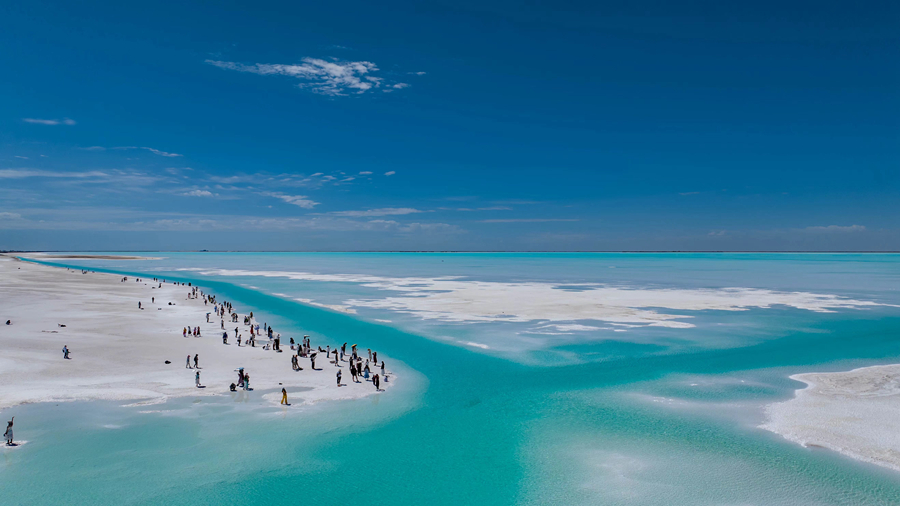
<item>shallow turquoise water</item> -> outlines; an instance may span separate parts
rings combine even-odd
[[[321,288],[304,281],[302,290],[283,280],[197,276],[174,268],[205,266],[281,269],[405,276],[461,275],[479,279],[577,280],[690,287],[745,286],[819,291],[896,303],[897,257],[886,255],[620,256],[512,255],[327,255],[259,254],[171,255],[160,264],[83,261],[79,264],[190,280],[247,310],[266,314],[278,329],[312,334],[336,342],[362,340],[404,364],[403,385],[378,398],[328,404],[303,411],[281,411],[248,399],[182,399],[159,406],[122,408],[118,402],[17,407],[17,437],[31,442],[2,455],[0,493],[4,504],[339,504],[358,502],[400,504],[900,504],[900,474],[847,459],[832,452],[802,448],[757,428],[763,404],[789,397],[799,385],[786,377],[801,371],[842,370],[863,365],[897,362],[900,354],[900,313],[894,308],[819,314],[796,309],[758,309],[740,313],[702,312],[695,329],[644,329],[617,340],[589,340],[554,348],[554,354],[584,358],[548,366],[442,343],[438,336],[454,332],[473,334],[507,331],[489,325],[461,326],[396,319],[393,327],[267,295],[290,289],[319,296],[363,293],[355,286]]]

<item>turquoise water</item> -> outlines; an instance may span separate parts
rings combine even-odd
[[[0,493],[3,504],[341,504],[359,501],[380,504],[757,504],[761,505],[834,504],[900,504],[900,474],[822,450],[803,448],[757,428],[764,404],[790,397],[799,384],[787,378],[791,374],[897,362],[900,355],[900,309],[889,307],[819,313],[793,308],[695,312],[690,329],[631,328],[614,336],[587,334],[552,336],[527,355],[462,347],[446,336],[465,336],[495,343],[518,339],[515,326],[503,323],[454,324],[376,310],[347,315],[301,304],[275,292],[336,304],[353,298],[392,296],[353,282],[317,282],[255,276],[204,275],[184,267],[414,277],[460,276],[472,280],[612,283],[616,285],[695,288],[742,287],[812,291],[896,304],[900,257],[888,255],[615,255],[165,254],[166,260],[137,262],[72,260],[71,265],[192,281],[293,333],[305,332],[335,342],[362,340],[383,352],[402,372],[403,383],[386,395],[295,410],[267,407],[254,398],[178,399],[161,406],[121,407],[121,403],[81,403],[16,407],[17,437],[30,443],[2,454]]]

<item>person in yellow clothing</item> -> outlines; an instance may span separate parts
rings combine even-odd
[[[281,404],[284,405],[289,405],[287,398],[287,393],[285,388],[283,388],[282,391],[282,397]]]

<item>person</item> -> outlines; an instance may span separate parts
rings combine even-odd
[[[380,386],[379,375],[377,374],[375,374],[373,378],[373,383],[376,389],[376,391],[380,391]]]
[[[293,371],[297,371],[299,367],[298,359],[297,355],[292,355],[292,360],[291,358],[292,366]]]
[[[237,387],[238,386],[243,387],[244,383],[244,377],[243,368],[239,368],[238,371],[238,377],[239,375]]]
[[[282,388],[282,397],[281,404],[284,405],[289,405],[288,402],[287,397],[287,393],[285,388]]]
[[[317,369],[315,367],[315,361],[317,353],[313,353],[310,355],[311,363],[311,367],[313,370]]]
[[[341,370],[338,370],[336,374],[337,381],[337,385],[338,387],[342,386],[341,383],[342,375]]]
[[[210,314],[208,311],[206,314],[206,320],[208,324],[209,322],[209,318]]]
[[[244,390],[250,390],[249,379],[249,374],[244,374]]]
[[[237,337],[237,343],[240,348],[241,345],[241,337],[240,333]]]
[[[155,303],[155,297],[152,297],[151,299],[151,303]]]
[[[6,323],[6,325],[11,325],[11,320],[7,320]]]
[[[186,337],[187,332],[187,328],[185,328],[187,327],[183,328],[183,337]]]
[[[227,339],[228,335],[227,332],[223,332],[222,339],[223,337],[223,344],[227,344]]]
[[[385,365],[383,360],[381,363],[381,376],[386,378],[385,371]]]
[[[192,369],[191,368],[191,358],[190,354],[188,354],[186,360],[186,368]]]
[[[354,363],[352,361],[350,364],[350,370],[351,376],[353,381],[358,383],[358,372]]]
[[[231,392],[236,392],[236,385],[235,383],[231,383],[229,388]]]
[[[138,308],[141,309],[141,303],[139,300],[138,304]]]
[[[367,362],[364,368],[364,369],[363,373],[364,379],[368,381],[370,373],[368,362]]]
[[[377,358],[377,352],[373,352],[373,363],[377,364],[378,363]]]
[[[199,359],[199,354],[195,354],[194,357],[194,367],[197,369],[199,369],[198,361]]]
[[[198,369],[195,374],[195,383],[197,388],[200,388],[200,372]]]
[[[8,422],[8,424],[4,436],[6,440],[6,446],[13,446],[13,433],[14,417]]]
[[[64,355],[64,359],[69,359],[69,351],[66,345],[63,346],[62,351]]]

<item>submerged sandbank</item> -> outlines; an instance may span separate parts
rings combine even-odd
[[[317,359],[317,370],[311,370],[309,358],[299,358],[302,371],[292,370],[289,337],[301,338],[282,333],[282,353],[263,349],[264,339],[254,348],[236,345],[233,328],[238,327],[245,340],[250,336],[249,326],[243,324],[244,311],[238,306],[239,323],[224,323],[229,332],[228,345],[223,344],[220,320],[213,312],[206,324],[206,313],[214,310],[201,299],[188,299],[190,287],[146,279],[122,281],[122,276],[46,266],[0,255],[0,344],[0,409],[25,403],[85,400],[141,400],[145,402],[163,402],[169,397],[225,394],[237,377],[236,369],[243,366],[251,378],[251,386],[261,393],[286,388],[293,406],[323,400],[357,398],[377,393],[371,382],[352,383],[346,362],[342,365],[344,387],[336,387],[336,367],[321,353]],[[185,367],[186,356],[198,354],[203,388],[195,387],[195,370]],[[202,337],[183,337],[183,328],[200,326]],[[312,335],[312,346],[341,345]],[[61,350],[65,344],[72,353],[66,361]],[[389,387],[396,378],[391,375],[390,382],[381,382],[382,389]],[[264,396],[278,404],[281,395]]]
[[[845,372],[796,374],[792,379],[806,383],[807,387],[797,391],[795,397],[788,401],[769,405],[766,409],[767,421],[760,427],[781,435],[791,441],[807,446],[818,446],[828,448],[854,458],[900,471],[900,364],[866,367]]]

